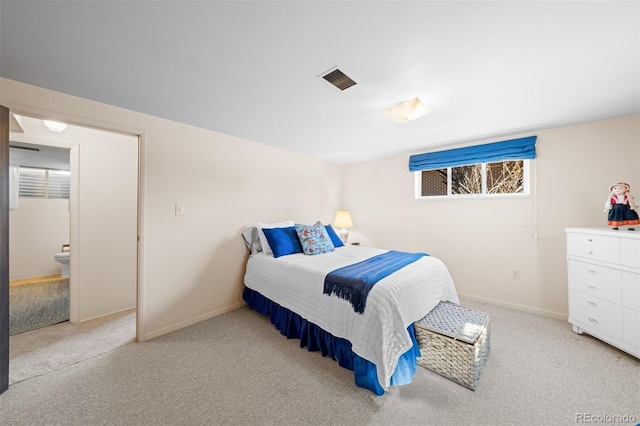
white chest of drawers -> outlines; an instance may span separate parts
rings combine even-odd
[[[567,228],[566,232],[567,244],[569,297],[569,321],[573,326],[573,331],[579,334],[587,333],[622,350],[640,358],[640,229],[630,231],[626,229],[614,230],[607,228]]]

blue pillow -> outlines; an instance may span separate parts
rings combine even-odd
[[[344,246],[344,244],[340,237],[337,235],[335,230],[333,229],[332,225],[325,225],[326,230],[335,248]]]
[[[295,224],[296,231],[304,252],[307,255],[314,255],[326,253],[334,251],[334,246],[329,236],[325,227],[319,222],[315,223],[317,224],[311,225]]]
[[[302,253],[303,249],[299,240],[298,235],[294,226],[281,228],[263,228],[264,234],[273,252],[274,259],[275,258],[296,253]]]

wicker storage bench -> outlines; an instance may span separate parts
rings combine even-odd
[[[472,390],[476,389],[477,383],[490,351],[490,338],[489,315],[485,313],[472,310],[451,302],[440,302],[430,313],[420,320],[414,323],[416,336],[421,350],[421,357],[417,359],[418,364],[454,381]]]

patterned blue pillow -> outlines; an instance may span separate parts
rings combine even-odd
[[[295,224],[296,231],[304,252],[307,255],[314,255],[326,253],[334,251],[335,248],[328,234],[326,229],[320,221],[315,224],[311,225]]]

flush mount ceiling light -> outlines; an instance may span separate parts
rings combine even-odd
[[[56,132],[60,132],[64,131],[67,127],[67,124],[59,122],[48,120],[43,120],[46,127],[50,130]]]
[[[422,103],[418,97],[405,101],[391,107],[382,111],[386,116],[395,122],[402,123],[421,117],[431,112],[431,109]]]

